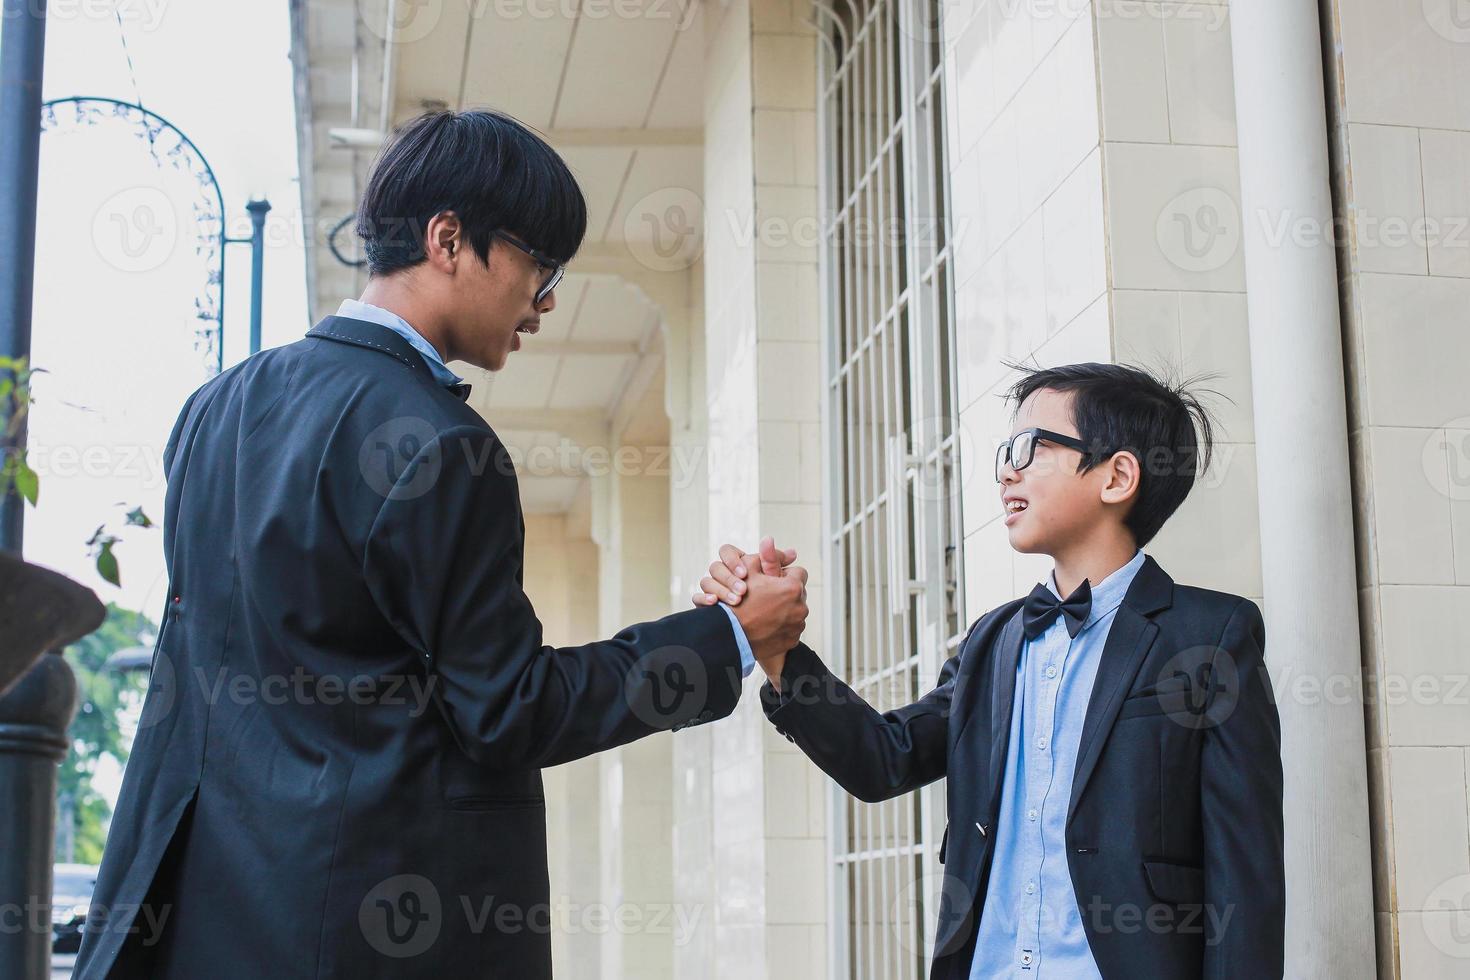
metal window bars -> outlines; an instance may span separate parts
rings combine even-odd
[[[826,462],[827,564],[832,580],[829,627],[836,671],[879,710],[906,704],[930,689],[944,660],[960,643],[959,440],[955,412],[953,309],[944,128],[941,0],[812,0],[819,39],[819,174],[823,237],[820,263],[826,408],[823,436]],[[940,877],[936,852],[944,822],[941,782],[908,796],[869,806],[834,789],[830,814],[831,899],[829,960],[833,977],[890,980],[926,977]]]

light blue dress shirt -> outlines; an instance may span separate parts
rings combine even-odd
[[[1064,615],[1059,615],[1035,640],[1023,640],[1017,671],[1005,772],[995,829],[995,852],[970,973],[971,980],[990,980],[1001,977],[1034,980],[1100,980],[1100,974],[1088,943],[1067,863],[1065,829],[1082,729],[1103,649],[1119,604],[1146,557],[1140,549],[1130,561],[1091,588],[1092,603],[1089,615],[1075,638],[1068,634]],[[1061,599],[1053,569],[1046,586]]]
[[[437,350],[402,317],[381,307],[346,298],[337,311],[337,316],[371,322],[385,327],[400,335],[421,354],[436,381],[445,387],[461,383],[463,379],[451,372]],[[741,659],[742,676],[749,676],[755,665],[753,652],[748,640],[732,609],[724,603],[719,603],[732,624]]]

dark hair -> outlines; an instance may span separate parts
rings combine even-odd
[[[462,222],[466,239],[483,261],[487,262],[495,230],[504,230],[562,262],[570,261],[580,246],[586,230],[586,204],[580,188],[564,161],[544,140],[511,116],[493,110],[442,111],[423,114],[400,127],[374,162],[357,213],[356,233],[363,239],[370,274],[383,275],[416,265],[425,258],[424,237],[428,222],[440,211],[453,211]]]
[[[1192,387],[1209,376],[1180,381],[1155,376],[1135,366],[1089,362],[1042,369],[1006,362],[1006,366],[1023,374],[1003,395],[1018,408],[1028,396],[1041,389],[1073,393],[1072,418],[1080,439],[1089,446],[1076,471],[1083,474],[1122,450],[1131,451],[1140,461],[1140,486],[1124,521],[1140,548],[1149,542],[1186,499],[1196,479],[1196,459],[1203,459],[1198,472],[1207,470],[1213,451],[1215,422]]]

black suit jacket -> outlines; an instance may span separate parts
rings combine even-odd
[[[1254,602],[1223,593],[1176,584],[1150,555],[1136,574],[1111,624],[1084,721],[1066,827],[1067,862],[1089,944],[1104,980],[1279,979],[1284,969],[1283,785],[1279,719],[1263,662],[1264,622]],[[946,776],[948,822],[939,855],[945,869],[931,976],[937,980],[967,980],[989,876],[1023,635],[1020,599],[986,613],[973,625],[958,654],[944,663],[937,687],[915,704],[880,714],[832,674],[804,644],[787,655],[779,697],[768,681],[761,690],[766,713],[779,730],[851,794],[869,803],[891,798]]]
[[[437,976],[550,977],[549,907],[542,769],[658,732],[723,717],[733,710],[741,686],[740,656],[724,612],[704,607],[628,628],[609,641],[559,650],[543,645],[541,627],[522,589],[523,519],[509,455],[485,421],[456,395],[435,383],[421,357],[398,334],[374,324],[330,316],[297,343],[253,356],[199,388],[186,403],[164,453],[168,483],[164,533],[170,588],[143,715],[106,847],[76,977],[202,978]]]

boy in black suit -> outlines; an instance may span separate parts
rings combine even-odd
[[[869,802],[889,799],[946,776],[948,823],[938,856],[946,868],[931,976],[953,980],[1005,977],[1105,980],[1281,977],[1284,958],[1283,784],[1279,719],[1263,662],[1264,624],[1257,605],[1239,596],[1178,584],[1141,550],[1183,502],[1194,483],[1197,456],[1209,467],[1211,420],[1193,393],[1128,366],[1088,363],[1024,372],[1006,395],[1017,406],[1012,437],[997,450],[996,475],[1010,543],[1018,552],[1049,554],[1055,564],[1046,584],[979,617],[929,695],[907,706],[881,714],[835,677],[805,644],[764,662],[763,705],[778,730],[855,797]],[[780,574],[780,557],[768,539],[755,556],[725,545],[694,601],[738,604],[750,575]]]

